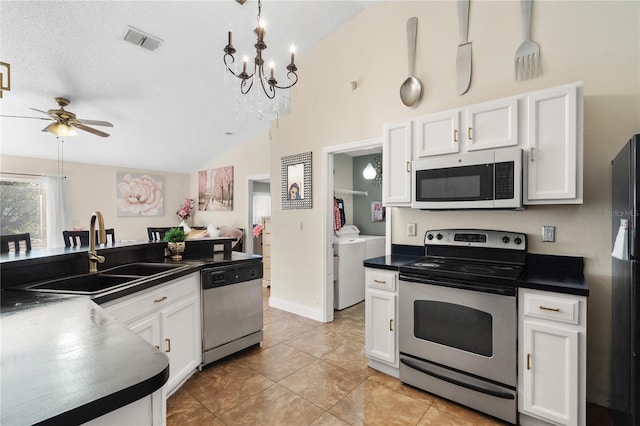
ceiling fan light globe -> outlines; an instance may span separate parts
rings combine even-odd
[[[57,136],[64,137],[74,136],[77,135],[77,130],[71,126],[61,123],[53,123],[46,128],[46,132],[47,131]]]
[[[377,173],[371,162],[369,162],[363,171],[363,175],[364,179],[369,180],[371,180],[375,178]]]

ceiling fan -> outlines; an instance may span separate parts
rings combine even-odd
[[[70,102],[67,98],[57,97],[54,99],[58,103],[59,109],[50,109],[46,111],[39,110],[34,108],[29,108],[49,116],[48,118],[40,117],[30,117],[22,116],[0,115],[4,117],[25,118],[46,120],[55,121],[42,130],[55,134],[57,136],[73,136],[77,134],[75,129],[79,129],[102,137],[106,137],[110,136],[109,134],[86,125],[104,126],[107,127],[113,127],[113,124],[106,121],[92,120],[77,118],[73,112],[64,109]]]

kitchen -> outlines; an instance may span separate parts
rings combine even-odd
[[[326,239],[324,216],[328,206],[323,200],[323,148],[381,136],[383,124],[577,81],[584,84],[584,204],[528,207],[525,211],[466,211],[428,212],[405,208],[388,208],[391,243],[421,246],[426,230],[472,225],[476,228],[502,229],[526,233],[530,242],[529,251],[535,253],[585,257],[585,276],[590,286],[587,349],[587,400],[608,407],[609,383],[611,294],[610,228],[611,160],[632,134],[639,133],[638,32],[638,4],[634,2],[535,2],[533,16],[533,37],[542,47],[543,74],[535,79],[518,82],[513,79],[513,54],[521,41],[520,6],[518,2],[472,2],[469,34],[474,47],[472,88],[462,97],[455,93],[455,52],[458,42],[455,5],[449,2],[410,2],[392,1],[371,6],[297,59],[301,80],[292,91],[291,114],[279,119],[278,125],[239,148],[209,161],[203,168],[234,165],[237,183],[254,174],[271,174],[271,182],[278,182],[282,156],[313,151],[313,209],[280,210],[280,185],[272,185],[272,250],[273,254],[271,304],[318,321],[329,315],[325,306],[325,250],[316,242]],[[70,195],[88,197],[71,216],[84,225],[91,211],[113,212],[110,202],[115,167],[81,165],[65,162],[65,173],[81,176],[96,172],[96,191],[88,191],[81,179],[69,179]],[[406,20],[413,16],[419,16],[417,70],[424,92],[422,101],[412,109],[399,102],[398,88],[406,76]],[[55,175],[56,162],[2,155],[2,170]],[[195,185],[195,171],[167,174],[167,206],[177,206]],[[234,212],[196,214],[196,223],[244,224],[244,196],[239,191]],[[111,213],[105,221],[117,228],[130,228],[124,236],[140,240],[143,220],[123,221]],[[544,243],[539,237],[542,225],[556,226],[556,242]],[[155,219],[159,226],[174,220],[171,210],[167,217]],[[417,223],[416,236],[407,235],[406,226]],[[301,231],[291,229],[292,220],[304,223]],[[341,57],[340,66],[330,66],[333,57]],[[72,139],[67,140],[66,155],[71,151]],[[351,90],[350,81],[357,81],[357,89]],[[6,92],[2,102],[9,100],[12,92]],[[3,134],[9,124],[3,119]]]

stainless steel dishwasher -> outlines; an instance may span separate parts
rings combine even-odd
[[[203,319],[202,334],[203,355],[201,368],[210,363],[261,342],[263,338],[263,298],[262,291],[263,263],[258,262],[239,264],[203,269],[201,273],[202,297],[202,315]]]

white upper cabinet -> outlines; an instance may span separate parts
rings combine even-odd
[[[410,206],[411,202],[411,169],[413,138],[412,127],[412,121],[404,121],[396,123],[384,125],[383,154],[383,203],[387,206]]]
[[[445,154],[458,153],[460,148],[459,139],[460,117],[461,113],[458,109],[443,112],[431,114],[417,118],[416,121],[417,132],[415,145],[417,158]]]
[[[533,93],[527,95],[527,135],[528,149],[525,169],[526,183],[524,189],[524,204],[578,204],[583,202],[582,187],[582,98],[581,87],[575,84],[571,84]]]
[[[472,105],[465,108],[429,114],[416,119],[417,135],[415,145],[415,154],[416,158],[495,148],[514,146],[518,145],[518,100],[516,96]]]
[[[518,103],[517,98],[513,97],[477,104],[466,108],[466,133],[463,135],[466,139],[466,147],[467,151],[473,151],[485,149],[506,147],[518,145]]]

